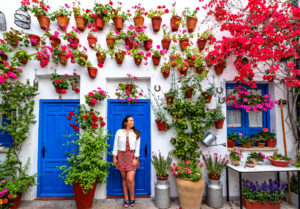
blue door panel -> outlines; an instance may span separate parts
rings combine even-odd
[[[66,137],[74,132],[73,128],[69,124],[76,119],[67,120],[67,116],[71,110],[75,112],[77,110],[79,102],[78,100],[41,100],[40,105],[40,121],[39,144],[39,175],[38,179],[39,183],[38,190],[38,196],[44,197],[45,196],[73,196],[72,187],[66,185],[61,177],[59,177],[61,170],[57,167],[67,164],[66,159],[65,153],[70,151],[74,148],[71,146],[65,146],[67,141],[71,140],[71,137]],[[45,151],[44,156],[42,154],[43,147],[45,147]]]
[[[140,156],[140,167],[137,169],[135,179],[135,195],[151,195],[150,184],[150,168],[151,162],[150,157],[151,153],[150,128],[150,104],[148,100],[138,100],[138,102],[133,104],[123,103],[118,100],[108,100],[108,128],[114,135],[117,130],[121,128],[121,124],[124,117],[128,115],[133,116],[135,123],[135,127],[141,131]],[[113,166],[112,166],[108,177],[107,192],[107,196],[118,195],[123,195],[122,183],[121,178],[120,171]],[[107,149],[111,153],[113,149],[114,137],[113,135],[109,140],[110,147]],[[111,162],[112,160],[112,155],[108,155],[107,159]],[[147,156],[145,155],[147,152]]]

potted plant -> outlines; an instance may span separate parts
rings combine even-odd
[[[214,68],[216,75],[221,75],[222,74],[224,69],[226,66],[226,60],[218,60],[216,66],[215,64]]]
[[[58,10],[53,12],[50,16],[50,18],[53,22],[56,18],[57,19],[57,23],[60,28],[65,31],[67,28],[69,23],[69,19],[70,19],[72,13],[69,5],[67,4],[63,5],[65,6],[60,6]]]
[[[293,162],[294,160],[292,158],[285,156],[287,155],[278,154],[277,152],[273,152],[275,153],[271,156],[266,157],[271,163],[273,165],[279,167],[288,167],[289,163]]]
[[[144,19],[143,15],[145,14],[145,10],[144,7],[141,6],[141,3],[138,3],[138,4],[132,7],[135,11],[134,12],[135,16],[133,18],[135,27],[141,29],[143,27],[144,23]]]
[[[34,14],[35,17],[37,17],[39,23],[42,30],[48,30],[50,25],[50,18],[47,16],[49,16],[49,12],[50,6],[46,4],[44,0],[40,0],[42,1],[32,1],[32,5],[29,7],[30,6],[25,6],[25,10],[29,10],[30,12]]]
[[[34,56],[34,54],[30,54],[26,51],[20,48],[15,54],[12,58],[12,61],[17,61],[22,64],[24,65],[28,63],[27,62],[32,58],[30,57]]]
[[[44,33],[45,36],[49,38],[51,46],[53,47],[57,47],[61,42],[61,39],[59,37],[59,32],[57,31],[54,32],[54,34],[52,34],[47,31],[47,32]]]
[[[89,60],[88,62],[87,60],[86,65],[88,72],[90,78],[96,78],[98,70],[96,67],[92,66],[91,62]]]
[[[263,148],[265,145],[265,143],[267,139],[263,137],[262,133],[264,132],[261,132],[256,135],[253,135],[251,136],[254,141],[255,141],[258,147]]]
[[[179,92],[178,87],[176,84],[175,76],[175,72],[172,73],[172,78],[170,86],[170,89],[164,94],[166,102],[167,105],[171,105],[173,102],[174,98],[178,97]]]
[[[169,129],[169,125],[167,121],[166,112],[163,108],[162,103],[163,102],[160,102],[155,94],[153,94],[149,89],[149,91],[154,99],[154,100],[155,101],[151,100],[151,104],[153,112],[155,116],[155,121],[159,132],[160,131],[167,131]]]
[[[161,72],[164,78],[168,78],[169,77],[171,64],[170,62],[165,62],[161,68]]]
[[[116,29],[120,31],[123,29],[123,22],[128,21],[129,19],[130,14],[126,12],[122,11],[122,4],[121,2],[117,2],[118,6],[115,10],[114,7],[112,10],[111,17],[113,20],[115,26],[115,30]]]
[[[187,6],[186,8],[185,6],[184,12],[183,10],[183,15],[186,20],[188,31],[190,33],[194,32],[195,28],[197,24],[197,20],[198,20],[196,16],[197,12],[199,11],[199,7],[195,8],[192,13]]]
[[[137,66],[139,66],[144,58],[145,57],[145,53],[143,51],[133,48],[135,49],[131,49],[129,52],[129,55],[134,58],[134,61]]]
[[[107,50],[104,49],[99,45],[94,48],[97,52],[96,55],[97,58],[98,64],[98,65],[101,69],[102,68],[105,61],[106,57]]]
[[[208,154],[203,154],[201,151],[201,154],[202,158],[205,163],[207,172],[209,179],[214,180],[220,180],[224,168],[225,168],[229,161],[228,156],[221,157],[216,153],[212,154],[214,155]]]
[[[41,38],[39,38],[41,37],[35,34],[27,34],[30,42],[32,46],[39,46]]]
[[[40,64],[41,68],[43,68],[47,66],[47,65],[50,61],[50,55],[47,50],[48,49],[44,47],[39,49],[41,50],[39,52],[38,50],[34,56],[34,59],[38,60],[39,62],[40,60]]]
[[[170,12],[168,11],[170,10],[166,9],[165,5],[161,6],[158,6],[156,10],[150,9],[148,12],[147,17],[151,19],[153,30],[154,32],[158,32],[160,29],[161,24],[162,20],[161,16]]]
[[[85,50],[76,50],[72,51],[72,54],[71,59],[72,63],[77,63],[78,65],[86,67],[88,62],[88,55],[86,53],[86,48],[83,49]]]
[[[66,93],[66,89],[68,89],[69,85],[69,84],[66,79],[56,73],[51,73],[50,75],[50,79],[52,82],[53,86],[54,86],[57,93],[65,94]]]
[[[90,106],[94,106],[98,101],[99,103],[104,100],[105,100],[108,95],[107,96],[107,92],[106,92],[99,87],[98,86],[97,90],[94,90],[90,92],[86,95],[85,96],[85,102]]]
[[[120,49],[119,49],[114,53],[114,57],[116,60],[117,64],[121,65],[123,62],[125,58],[126,52]],[[112,58],[113,60],[113,57]]]
[[[224,120],[225,122],[225,117],[222,110],[222,106],[221,105],[217,105],[216,109],[213,114],[213,117],[212,115],[215,124],[215,128],[217,129],[221,129],[223,128]]]
[[[138,32],[136,33],[137,35],[137,39],[136,41],[132,43],[134,47],[140,47],[142,44],[142,42],[146,51],[149,51],[152,47],[153,40],[150,38],[149,37],[145,32],[145,31],[141,29],[142,30],[137,29]],[[126,39],[125,40],[126,42]]]
[[[106,36],[106,41],[108,48],[113,49],[115,45],[116,37],[115,33],[111,30]]]
[[[242,153],[242,149],[240,148],[235,148],[230,152],[229,156],[231,163],[236,166],[239,166],[240,162],[243,157]]]
[[[83,17],[82,13],[81,15],[81,10],[85,10],[80,8],[80,2],[76,0],[77,1],[73,2],[73,11],[74,17],[76,24],[77,29],[81,31],[84,31],[86,26],[86,22],[88,22],[88,20],[84,18],[84,16],[86,17],[87,16],[86,12],[87,13],[90,11],[86,11]],[[76,2],[77,4],[77,5],[75,4]]]
[[[242,186],[243,201],[243,205],[248,209],[280,209],[281,204],[282,200],[285,196],[285,190],[287,187],[285,181],[280,184],[279,184],[278,180],[273,181],[271,178],[268,183],[266,181],[261,184],[256,183],[248,180],[243,179]]]
[[[89,45],[91,48],[94,48],[97,42],[97,37],[94,36],[94,33],[92,29],[91,31],[89,31],[87,38]]]
[[[227,144],[228,148],[230,148],[234,147],[236,141],[240,139],[241,139],[241,135],[243,134],[239,133],[241,134],[235,133],[230,133],[232,134],[228,134],[227,139]]]
[[[72,55],[72,52],[68,50],[66,45],[62,45],[61,47],[57,47],[53,49],[53,52],[51,56],[53,62],[57,64],[58,64],[58,60],[62,65],[66,65],[70,56],[71,53]]]
[[[189,35],[185,32],[187,32],[184,28],[184,31],[183,29],[181,33],[180,31],[177,35],[177,39],[179,40],[179,43],[181,51],[185,51],[185,48],[188,46],[190,46],[189,41],[190,40],[194,37],[193,36],[192,34]]]
[[[181,83],[181,88],[182,94],[183,94],[185,98],[192,98],[193,94],[194,96],[196,92],[195,90],[197,87],[197,89],[201,88],[201,82],[204,78],[203,76],[196,74],[189,73],[187,76],[183,77],[184,76],[178,78],[180,85]]]
[[[169,49],[171,42],[172,39],[171,38],[170,32],[167,32],[167,27],[165,24],[162,26],[163,32],[163,39],[161,40],[162,48],[168,50],[169,50]]]
[[[248,161],[252,164],[256,164],[254,165],[261,163],[263,163],[265,158],[265,155],[260,152],[255,152],[251,151],[248,155],[247,157],[247,161],[246,164]]]
[[[199,74],[208,73],[207,69],[206,71],[206,66],[204,64],[204,60],[202,56],[200,55],[201,56],[196,56],[195,60],[194,61],[194,68],[196,73]]]
[[[250,148],[254,143],[253,139],[250,137],[246,135],[245,137],[244,135],[244,139],[243,137],[239,143],[241,145],[245,148]]]
[[[265,139],[267,140],[267,146],[270,147],[275,147],[276,143],[275,133],[269,132],[267,128],[263,128],[263,132],[260,132],[261,136]]]
[[[6,32],[3,32],[2,34],[5,42],[9,44],[14,47],[18,46],[19,42],[23,40],[23,32],[20,31],[15,29],[11,28],[11,30]]]
[[[13,52],[13,49],[12,49],[6,46],[8,45],[4,44],[6,43],[0,42],[0,57],[2,61],[7,61],[8,59],[8,55],[6,54]]]
[[[149,50],[152,52],[152,58],[153,64],[154,66],[158,66],[160,62],[161,56],[165,55],[167,52],[167,51],[165,48],[164,50],[160,49],[160,45],[157,45],[156,48],[158,49],[153,49]]]
[[[177,14],[175,9],[176,3],[175,1],[172,5],[172,10],[171,8],[172,16],[170,20],[170,23],[172,32],[174,32],[178,31],[180,24],[181,22],[182,24],[182,20],[180,16],[177,15],[179,14]]]
[[[80,40],[78,39],[77,34],[80,31],[76,31],[77,29],[73,27],[73,30],[72,30],[64,35],[63,34],[63,39],[68,41],[70,44],[70,45],[73,49],[77,49],[78,45]]]
[[[209,88],[202,92],[202,95],[206,101],[206,103],[210,103],[213,95],[214,95],[215,89],[215,84],[213,83],[209,83],[210,87],[209,85]]]
[[[99,30],[103,30],[105,22],[106,23],[108,23],[111,17],[110,16],[112,12],[112,8],[113,10],[111,3],[106,4],[104,5],[100,3],[95,2],[94,4],[93,11],[95,15],[95,24],[96,26]]]
[[[201,56],[200,55],[200,54],[198,49],[196,48],[192,49],[191,47],[186,47],[185,50],[185,52],[187,60],[189,67],[194,67],[196,58]]]
[[[201,166],[202,168],[203,164],[198,165],[197,161],[183,160],[181,162],[175,163],[170,167],[172,174],[176,177],[176,181],[179,198],[181,208],[201,208],[203,192],[205,183],[202,177]]]
[[[197,45],[199,49],[199,50],[203,50],[205,48],[207,41],[208,40],[212,38],[213,36],[213,34],[209,31],[204,31],[201,35],[198,33]]]

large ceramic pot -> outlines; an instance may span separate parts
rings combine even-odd
[[[76,15],[75,18],[76,26],[78,30],[83,31],[85,30],[86,23],[85,20],[82,15]]]
[[[171,28],[172,32],[178,31],[181,19],[181,17],[177,16],[173,16],[173,18],[172,16],[170,20]]]
[[[162,22],[162,18],[159,16],[155,16],[151,18],[152,25],[153,29],[154,32],[158,32],[160,29],[161,24]]]
[[[73,183],[73,190],[74,196],[76,203],[77,209],[88,209],[92,208],[93,201],[96,188],[96,180],[94,184],[93,183],[93,188],[89,190],[87,194],[85,194],[83,193],[83,189],[80,185],[80,184]]]
[[[275,160],[270,157],[272,156],[267,156],[269,157],[265,157],[271,162],[272,165],[279,167],[288,167],[289,164],[295,160],[292,159],[288,161],[280,160]]]
[[[119,31],[123,29],[123,20],[122,16],[115,16],[114,18],[113,16],[113,21],[116,29]]]
[[[87,39],[90,47],[93,48],[96,46],[97,41],[97,37],[93,36],[88,36]]]
[[[50,18],[48,16],[42,15],[38,15],[37,18],[40,25],[40,28],[43,30],[48,30],[49,28],[50,22]]]
[[[271,204],[268,200],[266,203],[262,204],[255,200],[254,201],[253,203],[249,202],[247,198],[246,200],[244,197],[243,202],[243,206],[247,207],[245,208],[248,209],[280,209],[281,207],[281,203],[282,201],[279,202],[275,204]]]
[[[199,209],[201,208],[203,193],[205,184],[203,178],[196,182],[191,181],[187,179],[177,178],[176,177],[176,181],[179,198],[181,208],[184,209]]]
[[[14,199],[13,199],[12,203],[14,204],[9,208],[12,209],[17,209],[19,207],[22,195],[22,193],[18,193],[16,198]]]

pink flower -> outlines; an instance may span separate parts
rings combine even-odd
[[[16,79],[18,77],[17,74],[13,73],[15,72],[10,71],[9,73],[8,71],[8,77]]]
[[[130,97],[126,99],[129,101],[130,103],[133,99]]]
[[[130,95],[130,92],[126,91],[126,95]]]
[[[93,99],[90,101],[94,104],[98,103],[97,102],[97,99]]]
[[[155,46],[158,48],[156,49],[160,49],[160,45]]]

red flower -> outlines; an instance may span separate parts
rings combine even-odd
[[[83,118],[87,118],[89,116],[85,114],[83,117]]]
[[[77,87],[75,90],[76,93],[79,93],[80,91],[79,87],[78,89]]]
[[[104,126],[105,126],[106,123],[103,121],[101,123],[102,128]]]
[[[70,126],[73,127],[75,126],[74,123],[70,123]]]
[[[99,69],[100,68],[104,67],[103,66],[103,65],[100,61],[98,64]]]
[[[96,123],[92,123],[92,128],[94,129],[98,128],[98,124]]]
[[[8,194],[8,198],[12,199],[13,197],[14,196],[10,194],[9,196]]]
[[[60,79],[56,79],[55,81],[58,85],[61,81]]]
[[[109,12],[106,10],[102,11],[106,14]]]
[[[71,111],[70,110],[69,115],[73,116],[71,115],[74,115],[74,113],[75,112]]]
[[[79,127],[77,125],[73,127],[74,131],[79,131]]]
[[[268,128],[263,128],[263,132],[268,132]]]
[[[99,119],[101,121],[103,121],[103,117],[100,116]]]
[[[86,13],[89,13],[91,10],[90,9],[86,9]]]
[[[72,118],[71,114],[70,116],[69,114],[67,117],[68,120],[71,120]]]
[[[97,122],[98,118],[96,116],[92,116],[91,120],[94,122]]]
[[[165,13],[169,13],[169,10],[167,9],[164,10]]]
[[[163,7],[159,6],[156,8],[160,9]]]
[[[7,198],[6,200],[5,198],[3,201],[4,204],[7,204],[8,202]]]
[[[111,1],[108,3],[111,5],[113,5],[113,2]]]

